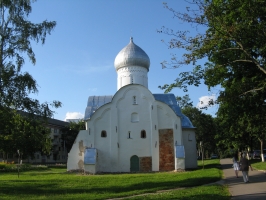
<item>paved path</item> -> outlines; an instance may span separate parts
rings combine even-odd
[[[221,159],[220,162],[223,170],[224,178],[220,183],[228,185],[229,191],[230,192],[232,196],[231,200],[266,200],[266,172],[264,171],[256,171],[258,170],[249,171],[249,179],[250,183],[244,183],[242,175],[242,172],[239,172],[239,178],[236,178],[234,170],[232,167],[232,160],[230,159]]]

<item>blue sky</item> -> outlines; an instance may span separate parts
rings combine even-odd
[[[114,95],[117,90],[116,86],[117,76],[114,66],[114,60],[119,51],[128,44],[131,36],[133,37],[134,43],[141,47],[148,55],[151,63],[148,78],[149,90],[153,93],[164,93],[158,86],[173,83],[178,76],[180,72],[190,70],[191,66],[178,69],[162,69],[160,62],[171,59],[171,52],[181,56],[181,52],[177,50],[170,50],[161,40],[166,40],[171,39],[167,35],[156,33],[163,26],[176,30],[189,30],[193,33],[195,31],[190,25],[181,23],[178,19],[174,18],[171,12],[164,8],[163,2],[167,2],[169,6],[177,10],[182,11],[186,11],[186,6],[190,6],[185,0],[167,0],[163,1],[157,0],[150,1],[138,0],[49,0],[39,0],[32,4],[32,12],[28,18],[33,22],[38,23],[44,20],[52,21],[56,21],[57,25],[52,34],[47,36],[46,41],[44,45],[32,43],[33,49],[36,55],[36,65],[27,62],[23,69],[24,71],[28,71],[36,80],[39,86],[39,92],[35,97],[41,102],[57,100],[61,101],[63,104],[62,108],[56,109],[55,119],[64,120],[67,118],[78,118],[83,117],[87,102],[89,96],[98,95]],[[208,91],[206,86],[202,85],[199,87],[189,87],[189,95],[195,106],[199,103],[200,99],[205,96],[211,96],[213,92]],[[181,89],[175,89],[170,92],[181,97],[186,94]],[[204,112],[214,115],[217,108],[211,108]]]

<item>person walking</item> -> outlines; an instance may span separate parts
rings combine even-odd
[[[246,158],[246,154],[244,153],[243,153],[239,163],[240,165],[240,169],[242,172],[244,182],[247,183],[249,182],[249,177],[248,172],[249,174],[249,168],[250,168],[252,172],[253,170],[253,169],[249,162],[250,161]]]
[[[235,173],[235,174],[238,179],[239,175],[238,177],[239,165],[238,158],[238,154],[237,153],[233,156],[232,161],[233,159],[233,166]]]

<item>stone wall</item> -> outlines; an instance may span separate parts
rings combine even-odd
[[[174,156],[174,147],[173,134],[173,130],[171,129],[163,129],[159,130],[159,171],[171,171],[175,169]]]
[[[140,166],[140,171],[143,172],[148,172],[152,171],[152,157],[141,157],[139,158]]]

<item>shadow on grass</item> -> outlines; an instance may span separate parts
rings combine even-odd
[[[142,179],[142,181],[137,183],[132,183],[126,179],[121,181],[121,177],[119,178],[121,182],[117,186],[115,181],[109,184],[107,178],[107,183],[102,180],[103,184],[99,183],[94,184],[93,181],[97,181],[97,179],[90,179],[91,176],[77,176],[78,178],[73,177],[70,173],[70,177],[69,181],[67,178],[55,180],[50,178],[46,179],[41,177],[37,180],[23,180],[22,178],[17,180],[5,180],[0,182],[1,189],[0,194],[7,195],[12,197],[27,196],[42,195],[47,196],[85,194],[88,196],[88,199],[100,199],[107,198],[122,197],[146,193],[150,193],[155,192],[159,190],[165,190],[177,188],[198,186],[218,181],[221,177],[195,177],[178,180],[166,180],[160,179],[158,182],[153,180],[146,179]],[[65,176],[69,173],[59,172],[45,172],[41,170],[42,174],[35,171],[32,173],[27,172],[27,176],[45,176],[49,174],[54,175],[60,174]],[[220,165],[214,164],[206,164],[204,169],[220,168]],[[180,173],[170,173],[177,177]],[[200,167],[197,173],[202,173]],[[113,175],[114,180],[117,175]],[[99,177],[101,180],[100,176],[105,176],[101,174]],[[152,176],[148,177],[152,179]]]
[[[192,178],[188,179],[179,181],[173,181],[157,182],[147,181],[139,183],[129,185],[125,186],[121,185],[117,186],[112,185],[99,187],[99,185],[95,187],[84,184],[76,185],[76,183],[72,184],[70,180],[70,182],[64,183],[63,181],[51,182],[51,180],[18,180],[2,181],[0,185],[1,185],[1,189],[0,194],[9,195],[11,196],[16,195],[52,195],[73,194],[77,194],[84,193],[92,195],[96,195],[100,197],[102,193],[105,197],[107,193],[109,197],[114,197],[129,196],[131,195],[138,194],[155,192],[159,190],[165,190],[173,188],[184,187],[189,187],[196,186],[211,182],[217,180],[212,180],[209,178]]]

